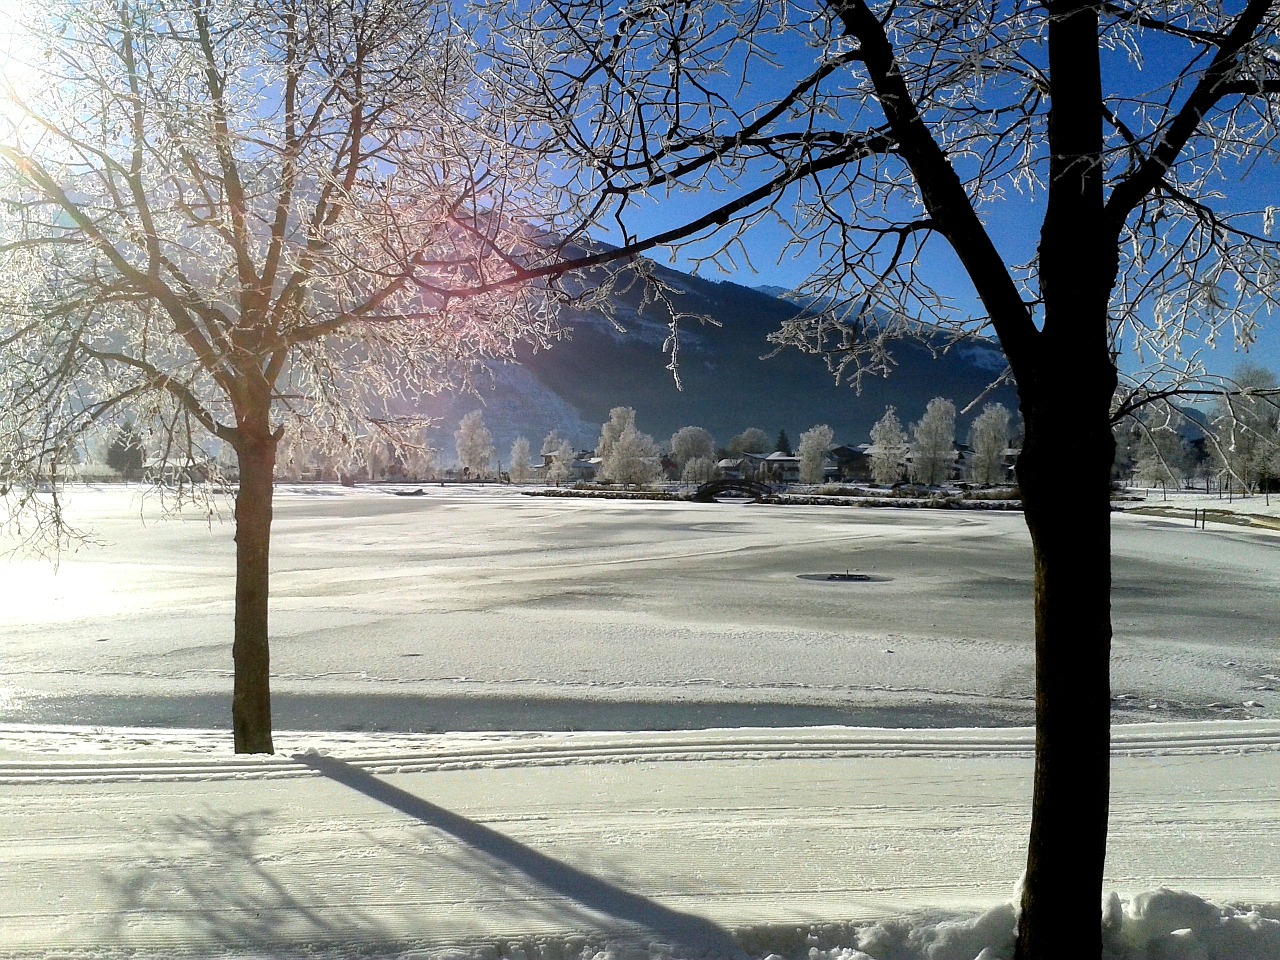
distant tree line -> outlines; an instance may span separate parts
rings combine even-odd
[[[1117,479],[1148,487],[1178,488],[1203,485],[1206,489],[1235,490],[1245,493],[1280,491],[1280,403],[1274,393],[1280,386],[1274,373],[1255,364],[1240,365],[1230,379],[1232,388],[1216,397],[1207,412],[1180,408],[1171,404],[1151,405],[1116,426],[1117,450],[1113,473]]]
[[[626,485],[646,485],[668,478],[698,484],[721,477],[725,465],[735,467],[745,459],[781,456],[770,468],[778,472],[786,461],[789,476],[809,485],[824,482],[832,462],[835,434],[828,424],[818,424],[803,432],[794,450],[785,428],[772,440],[762,428],[749,427],[720,447],[707,429],[693,424],[676,430],[665,447],[637,427],[637,414],[633,407],[617,406],[602,425],[595,449],[575,451],[555,430],[542,442],[542,463],[535,467],[528,462],[531,445],[522,436],[512,445],[508,478],[516,483],[535,478],[557,483],[588,474],[601,481]],[[958,448],[955,438],[956,410],[950,399],[934,398],[919,421],[905,430],[891,406],[872,430],[871,443],[855,448],[869,461],[872,480],[888,484],[906,480],[935,485],[955,479],[963,451],[965,476],[976,483],[992,484],[1008,480],[1012,416],[1001,404],[988,404],[971,426],[968,449]],[[768,479],[783,479],[783,474],[775,471]]]
[[[802,433],[794,450],[785,428],[772,437],[759,427],[749,427],[720,446],[706,428],[692,425],[678,429],[664,446],[637,427],[634,407],[617,406],[602,425],[594,450],[577,449],[555,429],[544,438],[535,462],[531,440],[517,436],[507,455],[505,471],[481,410],[466,413],[453,434],[457,468],[445,468],[426,420],[414,431],[372,432],[341,445],[305,425],[291,424],[280,441],[275,473],[279,480],[408,481],[452,479],[563,483],[580,476],[587,460],[597,479],[626,485],[644,485],[671,478],[698,485],[723,475],[721,464],[776,453],[796,458],[799,482],[820,483],[824,479],[835,436],[829,425],[819,424]],[[1115,480],[1171,489],[1199,486],[1245,493],[1280,490],[1280,402],[1276,400],[1277,376],[1265,368],[1246,363],[1229,379],[1234,387],[1203,408],[1151,405],[1116,426]],[[918,421],[904,426],[894,406],[887,406],[864,445],[869,479],[885,485],[908,481],[932,486],[961,478],[983,486],[1009,482],[1017,439],[1012,413],[1000,403],[988,403],[972,422],[963,447],[956,442],[956,406],[947,398],[935,397]],[[81,470],[102,462],[124,480],[151,479],[147,464],[158,459],[140,425],[128,421],[77,454]],[[198,465],[193,452],[191,479],[217,475],[236,479],[234,456],[208,456]]]

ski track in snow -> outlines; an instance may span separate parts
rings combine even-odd
[[[874,728],[814,728],[603,734],[412,735],[276,733],[276,756],[229,755],[225,733],[160,731],[150,728],[100,730],[0,724],[0,784],[260,779],[317,776],[304,760],[309,755],[341,754],[347,762],[372,774],[423,773],[444,770],[595,764],[690,762],[717,760],[843,759],[878,757],[920,757],[1033,756],[1035,731],[1025,728],[890,730]],[[1280,752],[1280,721],[1183,724],[1142,724],[1120,727],[1113,732],[1113,756],[1162,756],[1263,753]],[[212,755],[130,762],[128,753],[162,749]],[[98,752],[99,759],[63,759],[85,751]],[[53,754],[46,759],[24,759],[32,753]]]
[[[280,733],[275,757],[236,757],[222,733],[192,730],[10,727],[0,728],[0,850],[5,896],[0,902],[0,957],[391,957],[441,960],[659,960],[783,956],[797,960],[860,960],[853,947],[896,960],[968,960],[1006,957],[1027,826],[1032,739],[1028,729],[885,730],[849,728],[739,729],[637,733],[382,734]],[[1280,932],[1280,804],[1257,784],[1280,781],[1280,722],[1137,724],[1116,729],[1107,889],[1129,896],[1166,884],[1200,895],[1152,894],[1112,907],[1126,941],[1109,958],[1208,957],[1214,960],[1275,960]],[[1171,952],[1163,939],[1191,929],[1205,953]],[[1242,912],[1205,904],[1198,896],[1259,905]]]

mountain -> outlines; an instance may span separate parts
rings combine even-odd
[[[601,425],[615,405],[635,407],[638,427],[663,443],[683,425],[706,427],[721,445],[748,427],[759,427],[772,436],[784,428],[793,442],[813,424],[831,425],[838,443],[867,442],[871,427],[892,403],[905,425],[920,418],[929,399],[945,395],[961,409],[981,394],[1007,366],[997,343],[977,338],[936,357],[922,344],[900,340],[890,348],[896,367],[889,378],[866,378],[860,395],[848,385],[836,383],[822,358],[789,349],[775,355],[767,337],[798,312],[799,306],[770,290],[753,289],[728,281],[714,282],[656,265],[652,268],[676,292],[676,310],[708,316],[720,325],[684,321],[680,324],[678,371],[682,389],[677,387],[663,346],[669,335],[669,312],[658,304],[644,304],[639,283],[614,295],[612,303],[623,333],[600,313],[570,310],[561,314],[568,336],[548,350],[522,353],[519,365],[493,366],[491,382],[479,382],[476,394],[430,397],[421,411],[441,418],[439,441],[445,461],[453,457],[453,431],[464,414],[480,408],[502,458],[518,434],[529,438],[536,452],[548,430],[556,429],[579,448],[593,448]],[[1016,411],[1017,397],[1012,387],[1003,386],[986,397]],[[980,406],[961,420],[956,433],[962,439]]]

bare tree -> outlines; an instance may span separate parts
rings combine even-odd
[[[422,0],[171,0],[53,0],[32,9],[24,86],[8,84],[0,117],[0,194],[6,201],[0,237],[0,312],[8,354],[43,357],[44,381],[10,384],[9,403],[43,395],[66,437],[92,423],[133,417],[160,430],[185,422],[234,451],[238,465],[233,718],[236,750],[272,752],[269,685],[268,602],[273,469],[286,422],[306,419],[326,440],[348,444],[377,419],[387,431],[385,404],[414,383],[428,390],[461,379],[484,357],[506,357],[521,339],[544,343],[555,334],[553,321],[526,282],[458,296],[448,289],[537,262],[543,248],[531,240],[527,205],[555,194],[510,147],[498,113],[479,109],[485,91],[469,80],[463,44],[451,32],[449,7]]]
[[[709,457],[694,457],[685,463],[681,476],[682,482],[700,484],[719,478],[722,474],[715,460]]]
[[[1245,364],[1235,370],[1231,378],[1236,389],[1225,393],[1216,399],[1210,439],[1210,452],[1226,483],[1239,484],[1243,492],[1247,492],[1280,473],[1280,404],[1275,400],[1278,384],[1275,374],[1254,364]]]
[[[769,453],[771,442],[767,433],[759,428],[751,427],[731,439],[726,448],[731,457],[739,457],[747,453]]]
[[[425,422],[406,433],[400,433],[399,455],[407,478],[416,480],[431,479],[435,473],[437,451],[432,444],[429,434],[430,427]]]
[[[1137,436],[1133,445],[1134,467],[1134,480],[1143,486],[1169,488],[1178,488],[1190,462],[1185,443],[1177,429],[1185,422],[1185,417],[1172,406],[1161,407],[1147,406],[1129,420]]]
[[[970,456],[965,466],[968,477],[974,482],[982,484],[995,484],[1007,480],[1007,474],[1005,458],[1010,439],[1010,413],[1001,403],[987,404],[971,425],[969,435]]]
[[[378,431],[374,431],[361,438],[356,444],[355,455],[360,468],[369,481],[384,481],[389,479],[398,459],[391,443]]]
[[[731,271],[746,262],[741,233],[765,217],[791,229],[791,249],[815,262],[806,309],[778,340],[822,354],[853,379],[890,368],[893,338],[926,328],[931,343],[948,328],[961,338],[989,329],[999,338],[1018,388],[1025,437],[1017,469],[1035,560],[1037,758],[1026,878],[1019,917],[1018,957],[1048,957],[1079,936],[1078,917],[1096,915],[1100,898],[1109,797],[1110,503],[1113,419],[1154,394],[1149,390],[1118,392],[1117,354],[1138,345],[1148,358],[1196,357],[1182,342],[1231,334],[1248,343],[1261,308],[1276,305],[1276,246],[1266,184],[1277,152],[1277,0],[1158,2],[1059,0],[1007,3],[838,0],[601,6],[590,0],[544,0],[513,6],[494,2],[484,8],[506,46],[495,54],[494,76],[523,108],[525,137],[552,156],[581,158],[573,184],[583,220],[610,224],[616,246],[578,264],[698,239],[687,255]],[[1084,491],[1064,510],[1054,488],[1057,464],[1071,462]],[[644,231],[645,197],[672,197],[677,211],[660,229]],[[962,268],[970,290],[931,266],[938,247]],[[1101,953],[1100,930],[1078,948],[1084,957]],[[1026,224],[1039,225],[1038,237],[1018,240]]]
[[[614,446],[629,426],[634,428],[636,413],[633,407],[618,406],[611,409],[609,419],[602,426],[596,449],[596,456],[603,461],[608,459]]]
[[[625,426],[618,438],[610,444],[607,455],[602,458],[601,472],[604,479],[628,485],[644,485],[654,482],[662,476],[660,452],[652,437],[637,430],[633,421]]]
[[[306,479],[317,465],[311,451],[317,442],[303,424],[291,423],[286,426],[277,447],[275,476],[279,479],[298,480]]]
[[[801,434],[796,453],[800,460],[799,474],[801,483],[814,484],[820,483],[824,480],[828,456],[835,433],[829,425],[823,424],[815,426]]]
[[[923,416],[912,427],[910,470],[913,481],[930,485],[939,485],[949,480],[957,457],[955,442],[955,406],[950,400],[940,397],[930,400]]]
[[[1145,430],[1140,436],[1134,468],[1134,481],[1146,487],[1179,488],[1186,464],[1186,458],[1181,438],[1174,432],[1160,427],[1153,431]]]

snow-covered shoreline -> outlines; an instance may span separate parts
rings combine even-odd
[[[375,772],[393,773],[498,767],[747,759],[1002,756],[1032,757],[1035,731],[1027,727],[885,728],[830,726],[735,728],[632,732],[585,731],[575,732],[520,731],[420,734],[379,732],[275,731],[276,755],[235,755],[226,731],[185,728],[118,727],[0,723],[0,783],[29,768],[34,782],[47,776],[57,779],[74,767],[73,758],[94,758],[106,774],[119,767],[128,771],[133,757],[142,755],[157,763],[192,758],[207,763],[211,776],[223,768],[261,769],[264,774],[286,770],[306,775],[291,757],[338,754]],[[1280,753],[1280,720],[1226,720],[1222,721],[1141,723],[1114,726],[1111,751],[1115,757]],[[52,757],[46,769],[36,757]],[[82,768],[91,780],[92,764]]]

